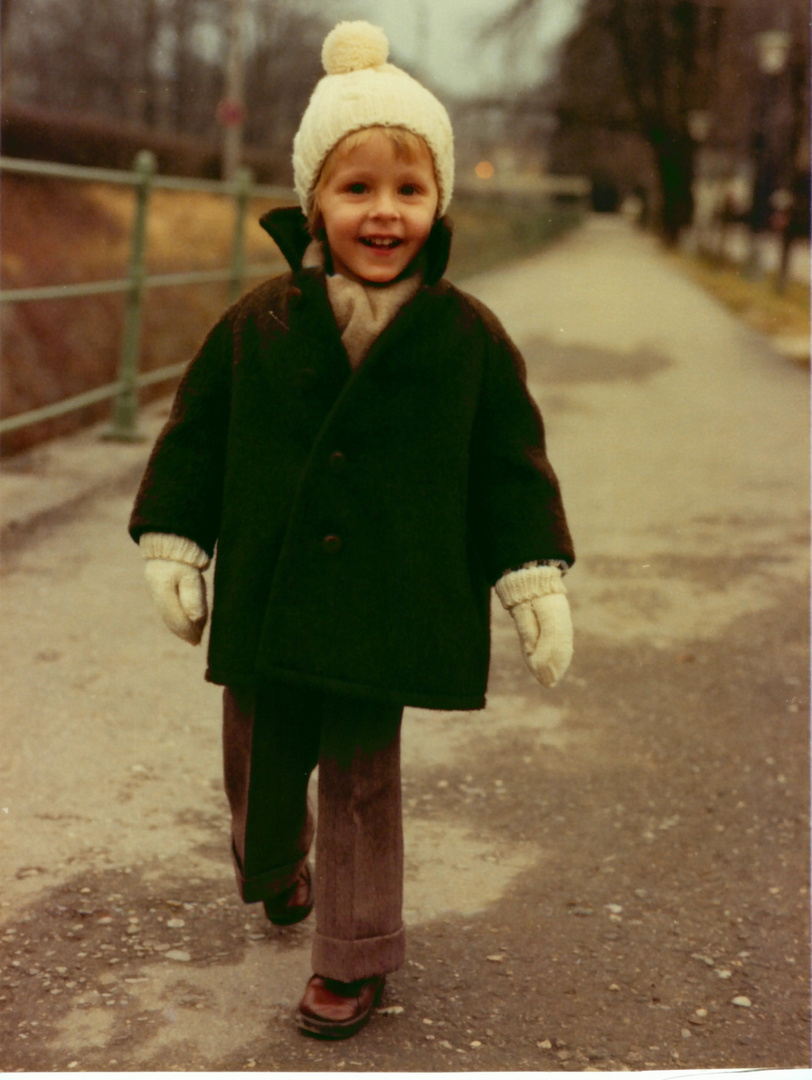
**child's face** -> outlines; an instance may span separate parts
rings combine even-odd
[[[422,143],[412,161],[398,156],[395,146],[385,133],[373,130],[366,142],[339,155],[329,178],[320,190],[318,202],[335,270],[339,273],[349,272],[366,281],[382,284],[394,280],[416,256],[427,239],[435,220],[439,196],[431,155]]]

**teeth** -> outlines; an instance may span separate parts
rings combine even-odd
[[[396,238],[387,238],[367,237],[362,239],[362,242],[368,246],[383,248],[392,248],[400,244],[400,240]]]

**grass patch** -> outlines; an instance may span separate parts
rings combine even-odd
[[[705,254],[677,253],[673,257],[680,269],[758,331],[777,341],[783,339],[789,347],[792,342],[797,343],[791,352],[793,359],[809,364],[810,304],[810,287],[796,281],[788,281],[780,294],[776,288],[776,277],[773,273],[757,279],[749,278],[744,268],[726,259]]]
[[[449,268],[449,278],[459,279],[492,269],[512,260],[526,256],[548,245],[580,224],[583,219],[583,211],[576,205],[556,202],[542,198],[456,197],[451,207],[450,216],[454,224],[454,237]]]

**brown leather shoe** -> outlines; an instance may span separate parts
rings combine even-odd
[[[274,925],[281,926],[293,925],[305,919],[313,909],[314,903],[312,880],[309,865],[305,863],[294,884],[277,896],[263,902],[266,916]]]
[[[299,1006],[297,1018],[299,1029],[306,1034],[327,1039],[340,1039],[350,1037],[360,1030],[369,1020],[373,1010],[380,1000],[385,984],[385,975],[379,975],[346,983],[328,979],[316,974],[311,977]]]

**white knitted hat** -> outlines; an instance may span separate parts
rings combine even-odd
[[[326,74],[315,87],[295,138],[293,148],[294,185],[304,212],[308,214],[311,195],[326,156],[342,138],[355,131],[372,126],[402,127],[422,137],[432,153],[439,190],[438,216],[445,214],[451,198],[454,177],[453,134],[447,111],[434,95],[404,71],[387,62],[389,44],[383,30],[364,21],[340,22],[326,37],[322,50],[322,61]]]

